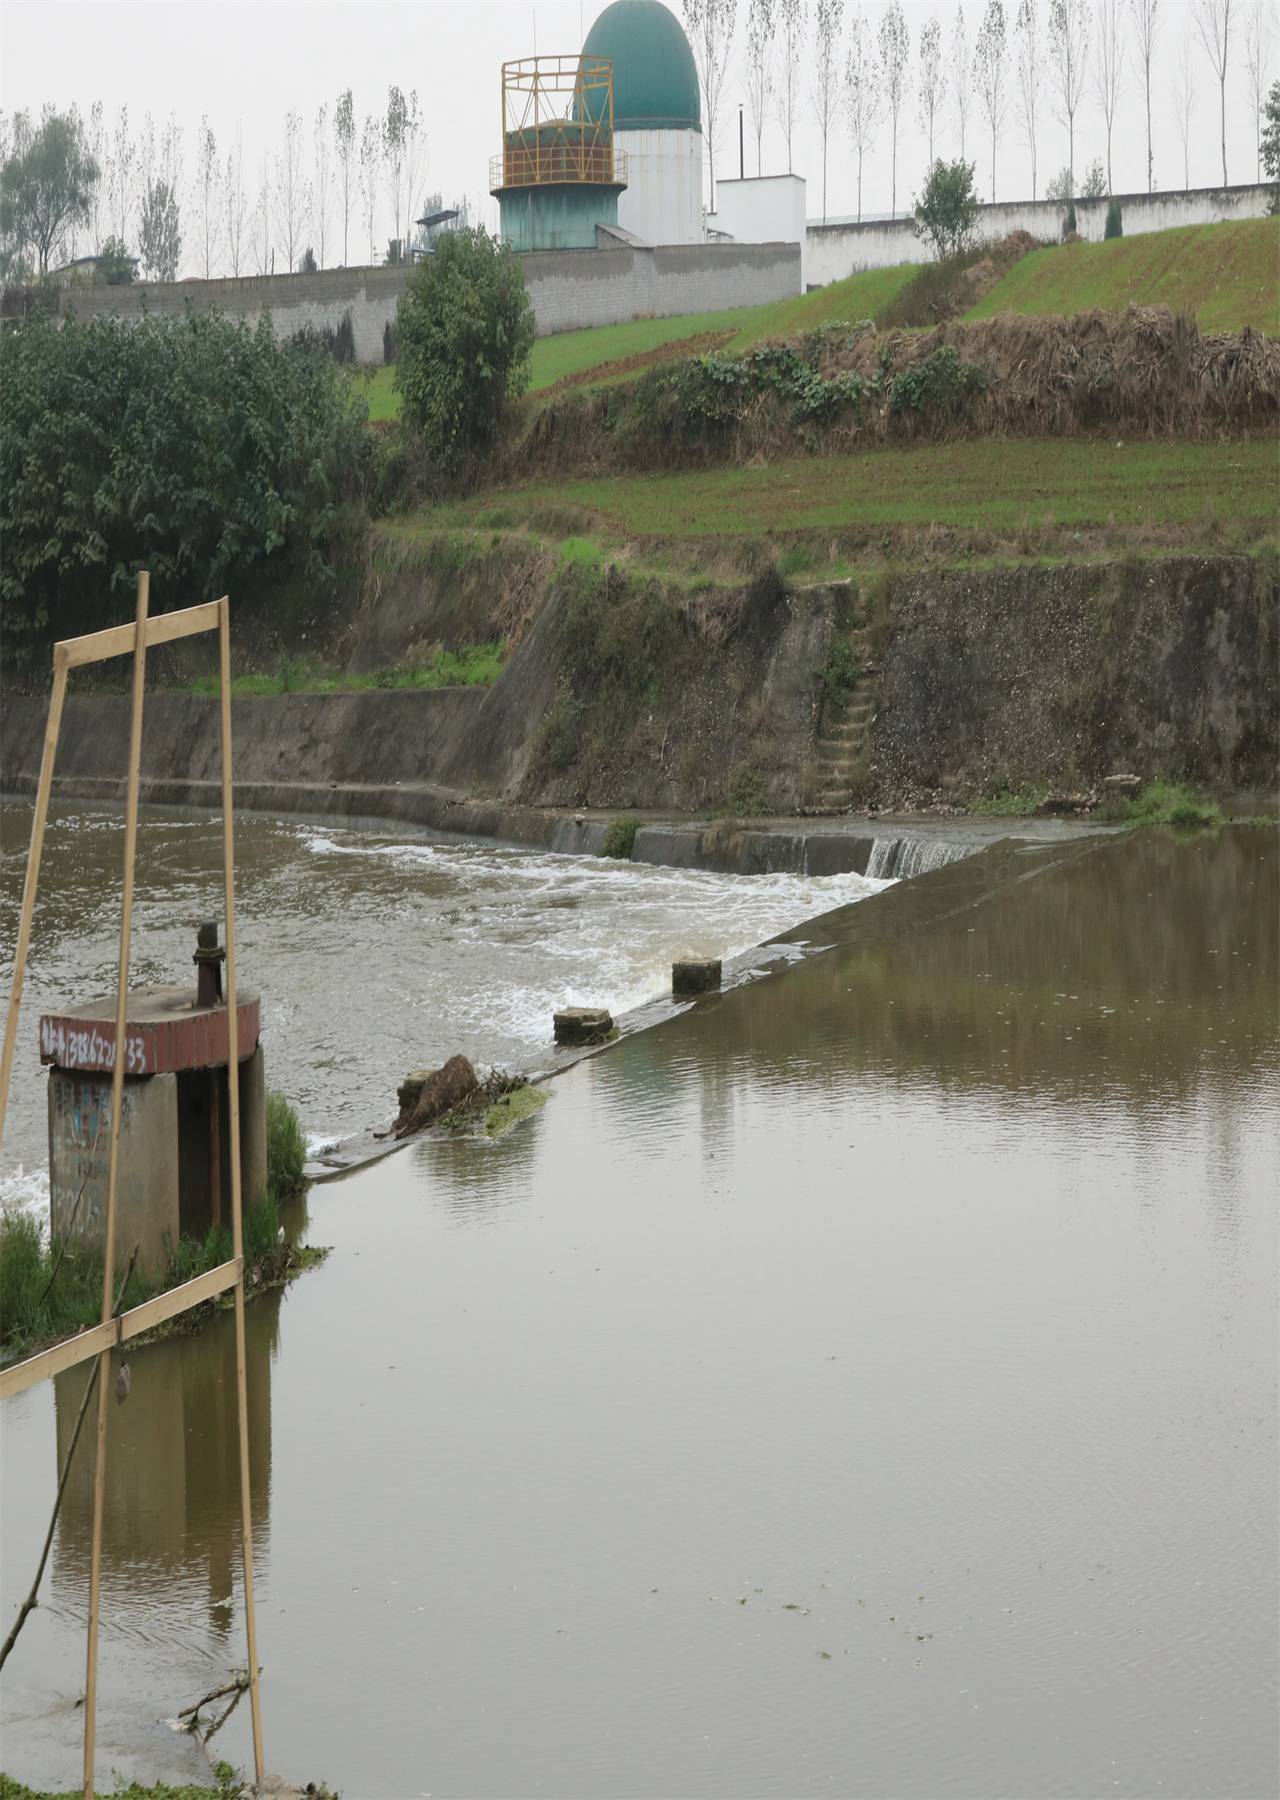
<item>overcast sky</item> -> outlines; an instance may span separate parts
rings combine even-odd
[[[598,0],[453,0],[149,0],[3,0],[0,4],[0,101],[5,111],[77,104],[84,115],[100,99],[110,117],[127,105],[132,125],[150,111],[159,123],[173,112],[185,127],[185,179],[193,177],[195,128],[206,113],[224,158],[239,131],[252,198],[258,194],[264,154],[276,151],[285,110],[296,108],[308,120],[350,85],[359,117],[384,111],[388,84],[417,89],[427,128],[427,164],[421,191],[471,197],[484,222],[496,227],[497,208],[486,192],[488,159],[500,146],[500,63],[537,50],[575,52],[601,6]],[[1183,154],[1172,102],[1184,43],[1192,42],[1197,97],[1191,135],[1191,185],[1220,181],[1217,83],[1203,50],[1194,39],[1191,0],[1160,0],[1152,99],[1156,186],[1183,185]],[[1232,181],[1254,180],[1256,145],[1245,56],[1245,22],[1257,0],[1236,0],[1227,97],[1228,174]],[[901,120],[897,180],[898,210],[905,210],[922,181],[927,156],[915,96],[920,25],[937,11],[949,46],[956,8],[903,0],[911,37],[912,94]],[[1145,189],[1145,122],[1135,54],[1126,31],[1127,63],[1111,153],[1117,192]],[[1019,125],[1011,77],[1008,115],[996,157],[997,199],[1014,199],[1030,193],[1030,161]],[[808,179],[808,216],[821,215],[821,160],[806,68],[793,166]],[[841,217],[854,211],[853,153],[842,121],[829,148],[828,214]],[[888,212],[890,200],[889,132],[883,124],[863,173],[863,213]],[[1053,117],[1047,70],[1038,146],[1039,184],[1067,161],[1067,130]],[[736,55],[726,88],[718,169],[737,173],[737,105],[746,95]],[[1087,90],[1076,119],[1076,177],[1105,146],[1103,121],[1094,94]],[[984,199],[991,196],[991,138],[974,99],[966,143]],[[772,119],[764,131],[764,173],[786,167],[781,131]],[[959,153],[952,97],[947,93],[935,153]],[[977,33],[984,0],[965,0],[970,45]],[[385,202],[377,239],[380,256],[390,233],[390,208]],[[192,220],[187,203],[183,268],[191,269]],[[747,0],[738,0],[738,45],[744,37]],[[748,116],[747,174],[755,173],[754,145]],[[362,261],[354,219],[350,261]],[[874,30],[880,7],[866,7]],[[1011,20],[1017,0],[1004,0]]]

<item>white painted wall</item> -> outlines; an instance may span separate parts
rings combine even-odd
[[[618,197],[618,224],[651,245],[701,244],[704,240],[702,172],[703,168],[703,138],[694,130],[616,130],[615,145],[627,158],[626,176],[628,185]]]
[[[908,219],[890,221],[829,220],[826,225],[809,224],[806,231],[805,276],[809,285],[820,286],[864,270],[932,260],[927,242],[916,236]],[[1126,237],[1178,227],[1265,216],[1271,189],[1266,184],[1119,196]],[[977,230],[981,239],[996,240],[1018,229],[1040,239],[1058,241],[1068,203],[1037,201],[982,205]],[[1076,200],[1077,229],[1081,237],[1095,242],[1103,239],[1108,199]]]
[[[766,177],[719,180],[716,185],[717,209],[706,217],[707,229],[723,232],[736,243],[798,242],[801,247],[801,292],[806,279],[805,256],[806,238],[805,179],[793,173]]]

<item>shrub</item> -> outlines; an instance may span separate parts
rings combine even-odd
[[[267,1178],[269,1192],[280,1198],[286,1198],[300,1191],[304,1184],[303,1170],[306,1159],[305,1141],[297,1112],[279,1092],[272,1090],[267,1093],[266,1108],[267,1150]]]
[[[510,400],[525,390],[535,325],[520,263],[510,251],[481,228],[444,233],[433,253],[419,261],[410,275],[397,310],[396,327],[399,355],[395,380],[407,419],[421,434],[428,451],[447,469],[492,447]]]
[[[733,770],[727,790],[727,804],[731,814],[742,818],[757,817],[767,813],[769,809],[768,791],[764,778],[759,771],[743,763]]]
[[[941,263],[968,247],[978,215],[978,200],[974,185],[975,164],[958,160],[949,164],[937,159],[929,171],[923,194],[916,200],[911,224],[917,236],[925,237],[932,243],[936,259]]]
[[[1074,200],[1069,205],[1063,221],[1062,232],[1063,239],[1077,232],[1077,215]]]
[[[628,861],[633,855],[635,841],[641,822],[634,814],[612,819],[606,830],[602,846],[602,854],[606,857]]]
[[[891,409],[895,412],[931,413],[951,417],[958,417],[970,395],[985,385],[985,377],[979,366],[962,361],[954,346],[944,345],[933,351],[929,356],[902,369],[893,379],[890,390]]]
[[[132,617],[137,568],[150,569],[155,611],[242,590],[251,577],[297,574],[313,585],[330,581],[344,523],[344,502],[357,497],[367,438],[363,407],[318,345],[275,341],[269,317],[250,328],[210,312],[123,325],[109,318],[67,319],[62,329],[34,317],[0,337],[0,536],[5,546],[0,581],[7,650],[12,661],[30,660],[46,637],[68,637]]]
[[[1109,200],[1106,216],[1104,234],[1104,239],[1116,239],[1123,236],[1122,208],[1118,200],[1114,197]]]
[[[317,272],[317,263],[313,249],[309,245],[304,251],[299,266],[299,272],[306,274],[313,274]]]
[[[104,241],[96,263],[94,279],[99,284],[111,286],[129,285],[134,281],[136,273],[135,263],[122,239],[112,236]]]
[[[383,343],[384,366],[392,366],[398,361],[398,342],[394,323],[389,320],[384,324]]]
[[[1095,158],[1086,172],[1080,190],[1082,197],[1089,198],[1101,198],[1108,193],[1108,183],[1105,168],[1100,158]]]

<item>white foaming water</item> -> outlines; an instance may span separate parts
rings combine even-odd
[[[479,1066],[531,1071],[552,1060],[551,1013],[568,1004],[598,1004],[619,1015],[669,992],[671,961],[691,954],[731,958],[821,913],[873,895],[887,884],[886,876],[727,875],[576,856],[244,816],[237,822],[238,966],[241,982],[260,991],[268,1083],[297,1105],[312,1156],[349,1134],[387,1119],[404,1072],[463,1053]],[[24,1003],[24,1037],[43,1009],[111,991],[119,904],[114,867],[118,816],[66,813],[51,830],[41,887],[46,933],[33,952]],[[195,921],[221,915],[217,821],[150,815],[142,821],[132,981],[189,981]],[[43,1083],[34,1059],[19,1058],[0,1201],[46,1215],[45,1118]],[[100,839],[97,862],[84,851]]]
[[[883,836],[875,839],[868,864],[867,877],[881,882],[914,877],[973,854],[982,846],[973,842],[948,842],[934,838],[902,838]]]

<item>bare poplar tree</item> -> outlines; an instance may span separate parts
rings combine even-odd
[[[379,184],[381,175],[382,147],[382,132],[380,122],[371,114],[366,119],[361,138],[360,159],[361,221],[367,232],[369,247],[369,264],[376,261],[374,237]]]
[[[348,264],[348,236],[353,194],[353,165],[356,155],[356,127],[352,91],[349,87],[339,96],[335,106],[334,129],[339,171],[337,185],[342,217],[343,237],[343,267]]]
[[[1049,0],[1047,36],[1051,69],[1057,96],[1056,114],[1067,127],[1069,136],[1068,168],[1074,194],[1075,188],[1074,153],[1074,119],[1084,88],[1088,67],[1088,48],[1089,26],[1088,0]]]
[[[1002,0],[989,0],[975,45],[974,71],[980,102],[991,132],[992,148],[992,172],[991,201],[996,201],[996,165],[998,140],[1004,124],[1006,101],[1006,24]]]
[[[815,0],[815,50],[812,77],[811,100],[822,143],[823,224],[827,216],[827,172],[830,135],[836,120],[840,91],[840,68],[839,59],[843,17],[844,0]]]
[[[127,245],[134,202],[134,186],[137,158],[137,143],[128,130],[128,106],[121,106],[111,141],[108,202],[110,210],[111,234]]]
[[[399,86],[394,84],[388,88],[387,110],[382,124],[382,151],[389,198],[392,212],[392,238],[399,238],[406,152],[406,135],[409,112],[408,102]]]
[[[1210,65],[1218,81],[1220,97],[1220,131],[1223,187],[1228,186],[1225,115],[1225,83],[1228,69],[1233,0],[1193,0],[1193,17],[1197,31]]]
[[[253,247],[259,275],[264,276],[273,272],[271,233],[273,202],[268,160],[264,151],[262,181],[253,217]]]
[[[1192,121],[1196,100],[1195,61],[1189,40],[1184,36],[1180,57],[1178,78],[1173,90],[1175,120],[1183,150],[1184,160],[1184,187],[1190,188],[1189,165],[1189,149]]]
[[[100,251],[102,238],[101,226],[104,188],[108,161],[108,145],[103,104],[96,100],[91,107],[87,132],[87,140],[89,151],[100,173],[100,180],[94,183],[88,209],[88,227],[94,255]]]
[[[405,176],[406,214],[402,241],[407,245],[410,240],[416,206],[415,197],[425,174],[426,162],[426,134],[419,106],[417,89],[410,93],[405,135]]]
[[[1152,192],[1154,185],[1154,166],[1151,121],[1151,69],[1160,0],[1127,0],[1133,26],[1139,64],[1142,70],[1146,110],[1148,192]]]
[[[217,238],[217,223],[221,208],[220,180],[221,174],[215,137],[206,116],[202,115],[197,141],[197,165],[196,186],[198,247],[204,279],[211,278]]]
[[[1037,196],[1037,119],[1043,68],[1043,46],[1036,0],[1020,0],[1015,28],[1017,49],[1016,56],[1019,112],[1031,162],[1032,200]]]
[[[965,160],[967,125],[971,99],[972,63],[967,41],[963,3],[957,5],[953,29],[950,59],[950,77],[959,132],[960,161]]]
[[[857,219],[862,220],[862,176],[864,156],[873,143],[875,130],[880,118],[881,84],[869,26],[858,6],[851,18],[845,76],[847,113],[851,138],[856,154],[857,184]]]
[[[1267,75],[1276,18],[1271,0],[1252,0],[1245,17],[1245,56],[1250,98],[1250,113],[1253,124],[1256,157],[1255,180],[1262,180],[1261,117],[1267,89]]]
[[[321,104],[316,115],[313,137],[312,218],[317,268],[322,270],[326,265],[326,243],[332,168],[332,152],[329,136],[329,118],[327,105]]]
[[[781,58],[781,72],[775,83],[778,105],[778,117],[785,138],[788,174],[793,172],[792,146],[799,96],[800,59],[806,32],[806,0],[779,0],[779,35]]]
[[[1111,155],[1113,129],[1123,71],[1124,51],[1120,17],[1120,0],[1098,0],[1096,18],[1097,40],[1094,64],[1094,85],[1099,107],[1103,115],[1106,131],[1107,194],[1114,192]]]
[[[248,210],[248,198],[244,183],[242,139],[238,129],[235,146],[228,155],[224,186],[224,195],[228,256],[232,275],[238,278],[242,272],[245,256],[245,229]]]
[[[304,171],[303,121],[299,113],[292,109],[284,117],[282,150],[276,156],[274,194],[274,218],[289,272],[293,271],[303,248],[310,213],[310,194]]]
[[[925,131],[928,145],[928,167],[933,169],[935,124],[942,106],[946,89],[946,76],[943,66],[942,33],[939,18],[935,15],[925,21],[921,29],[919,49],[920,55],[919,84],[920,122]]]
[[[750,0],[746,35],[746,85],[757,149],[757,176],[762,175],[762,135],[771,92],[772,76],[770,51],[775,23],[774,0]]]
[[[709,158],[709,183],[708,210],[715,211],[715,146],[722,95],[729,62],[735,25],[737,0],[684,0],[685,21],[698,71],[702,91],[704,132]]]
[[[878,45],[885,114],[889,121],[891,133],[891,214],[896,218],[896,157],[900,117],[908,86],[909,56],[909,33],[900,0],[890,0],[882,14],[878,30]]]

